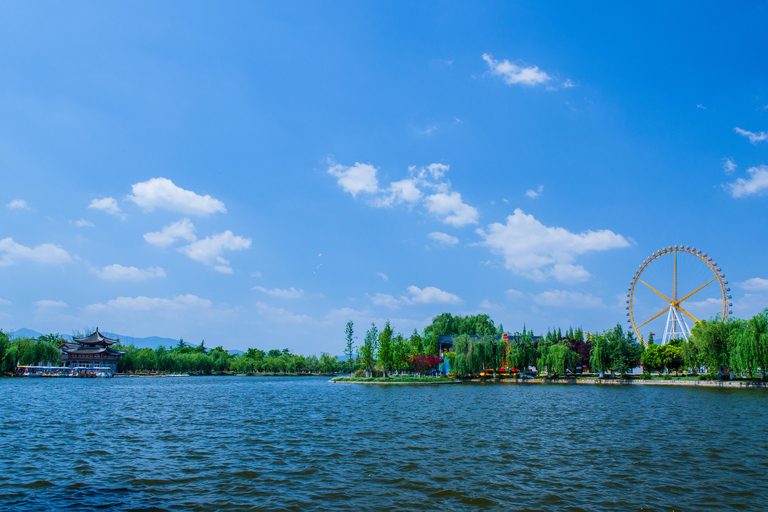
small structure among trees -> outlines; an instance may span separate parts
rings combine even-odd
[[[91,334],[83,337],[73,337],[73,341],[63,343],[60,347],[62,365],[71,368],[90,368],[108,371],[112,374],[116,373],[118,361],[126,352],[111,348],[111,345],[119,344],[119,340],[106,337],[97,330]]]

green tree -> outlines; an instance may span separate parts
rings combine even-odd
[[[388,371],[393,365],[393,350],[392,343],[393,329],[391,328],[389,320],[387,320],[378,336],[378,356],[379,364],[382,366],[384,377],[388,377]]]
[[[729,342],[731,348],[729,356],[729,363],[732,368],[740,372],[748,372],[750,377],[755,377],[759,371],[764,377],[768,362],[768,309],[746,321],[742,320],[736,320],[732,329]]]
[[[565,375],[567,369],[574,369],[580,360],[578,354],[570,349],[569,345],[565,342],[561,342],[553,345],[549,349],[547,355],[547,367],[549,375],[554,376],[560,376]]]
[[[701,320],[697,322],[692,329],[690,341],[695,344],[698,357],[702,363],[708,367],[710,372],[714,373],[729,366],[729,342],[731,342],[731,332],[734,328],[738,328],[738,323],[730,320],[724,321],[718,317],[713,320]]]
[[[11,347],[11,343],[7,334],[0,329],[0,374],[4,372],[8,371],[6,367],[5,360],[7,354]]]
[[[415,328],[409,339],[410,349],[410,353],[413,355],[417,355],[424,354],[425,350],[423,344],[423,338],[419,334]]]
[[[353,358],[354,352],[354,338],[353,321],[349,320],[346,325],[345,334],[345,352],[349,365],[351,366]]]
[[[369,374],[373,376],[376,354],[376,348],[378,333],[375,323],[371,323],[371,328],[366,333],[363,345],[360,349],[360,354],[364,367],[368,369]]]
[[[321,372],[327,374],[331,374],[335,373],[337,364],[336,359],[331,356],[326,352],[322,352],[319,363],[320,368]]]
[[[660,357],[664,367],[669,371],[677,372],[684,363],[683,354],[683,348],[681,340],[672,340],[661,348],[660,353]]]
[[[599,373],[600,377],[603,377],[605,371],[610,370],[611,366],[611,352],[607,338],[603,335],[595,335],[590,340],[592,347],[590,362],[591,370]]]
[[[660,352],[660,346],[655,344],[652,340],[649,339],[649,344],[642,357],[642,363],[644,371],[649,372],[657,371],[661,370],[664,366]]]

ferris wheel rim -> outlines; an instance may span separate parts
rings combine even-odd
[[[669,302],[670,314],[672,308],[678,309],[695,320],[693,316],[682,308],[678,304],[715,280],[717,280],[720,288],[720,294],[722,298],[722,320],[727,319],[732,313],[729,308],[733,305],[730,300],[728,282],[724,273],[707,253],[690,246],[676,245],[665,247],[655,252],[649,257],[644,260],[634,274],[627,293],[627,314],[630,327],[643,344],[647,347],[647,342],[641,334],[635,321],[634,308],[634,298],[635,288],[638,282],[642,282],[652,290]],[[655,260],[673,253],[681,253],[693,255],[705,263],[709,269],[716,277],[682,299],[676,301],[672,301],[642,281],[640,277],[647,267]],[[658,314],[639,326],[644,325],[664,313],[664,309]]]

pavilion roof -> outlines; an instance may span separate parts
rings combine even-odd
[[[81,345],[69,343],[65,343],[60,347],[62,351],[70,355],[76,356],[79,355],[93,355],[103,353],[116,356],[126,354],[122,351],[116,350],[108,346],[97,346]]]
[[[119,340],[110,338],[105,336],[101,334],[97,328],[95,332],[88,336],[84,337],[73,337],[74,342],[86,345],[94,345],[98,344],[111,345],[119,342]]]

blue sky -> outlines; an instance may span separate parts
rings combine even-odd
[[[324,2],[136,2],[120,5],[97,2],[5,2],[0,8],[0,153],[0,328],[64,333],[94,327],[137,337],[155,335],[234,348],[288,348],[301,353],[341,352],[346,320],[353,319],[360,340],[371,323],[390,319],[396,331],[408,334],[445,310],[459,315],[486,312],[510,331],[574,325],[595,332],[625,321],[624,296],[635,268],[654,251],[672,244],[692,244],[716,258],[731,283],[735,316],[747,317],[768,306],[765,227],[768,208],[768,67],[764,41],[768,4],[758,1],[733,7],[717,2],[648,2],[629,7],[615,3]],[[704,292],[692,309],[705,318],[716,311]]]

